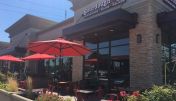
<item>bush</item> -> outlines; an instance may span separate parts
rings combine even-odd
[[[49,93],[45,94],[41,94],[35,101],[76,101],[74,100],[70,97],[64,97],[53,94],[47,94]]]
[[[18,90],[18,85],[17,80],[14,79],[10,77],[9,79],[8,77],[7,87],[6,85],[6,90],[12,92],[17,92]]]
[[[4,74],[0,72],[0,82],[6,82],[7,79],[5,74]]]
[[[7,85],[1,82],[0,83],[0,89],[4,89],[5,90],[7,86]]]
[[[132,96],[128,96],[127,101],[148,101],[150,100],[146,97],[142,95],[137,96],[131,95]]]
[[[15,78],[15,75],[12,73],[8,71],[7,73],[7,77],[11,78]]]
[[[148,101],[176,101],[176,95],[175,97],[176,91],[173,87],[167,86],[153,86],[151,90],[147,90],[142,94],[150,100]]]
[[[32,89],[33,89],[32,84],[32,78],[28,76],[26,82],[27,83],[27,87],[26,94],[28,98],[33,98]]]
[[[64,98],[57,95],[49,94],[43,94],[39,96],[36,100],[37,101],[64,101]]]

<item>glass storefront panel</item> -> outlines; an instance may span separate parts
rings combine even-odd
[[[103,49],[99,49],[99,54],[102,55],[108,55],[109,53],[109,48],[101,48]]]
[[[95,43],[90,43],[86,42],[85,45],[87,47],[91,49],[97,49],[97,44]]]
[[[111,41],[111,46],[123,45],[128,44],[129,44],[129,38],[124,38],[126,39],[115,40]]]
[[[109,47],[109,42],[103,42],[99,43],[99,48],[102,48]]]
[[[46,60],[45,59],[44,66],[46,69],[46,71],[48,74],[50,76],[57,79],[58,80],[65,81],[69,81],[71,80],[72,66],[72,58],[70,57],[64,57],[60,60],[62,60],[61,65],[62,66],[59,66],[59,62],[60,62],[59,58],[56,59],[56,67],[55,64],[55,60]]]
[[[118,56],[125,55],[129,55],[129,45],[124,45],[126,46],[120,46],[112,47],[111,50],[111,56]]]
[[[84,59],[89,59],[96,58],[96,55],[94,54],[98,54],[97,55],[98,62],[89,63],[89,64],[86,63],[84,67],[84,78],[93,79],[98,78],[99,82],[102,82],[108,84],[108,78],[113,86],[114,83],[116,85],[117,82],[122,82],[124,86],[125,85],[129,85],[129,57],[128,59],[129,51],[129,38],[124,38],[126,39],[115,40],[107,42],[103,42],[99,43],[98,44],[99,47],[94,49],[94,52],[93,52]],[[109,55],[109,54],[111,54],[110,58]]]
[[[92,56],[97,54],[97,50],[91,50],[91,53],[90,53],[86,55],[85,54],[85,59],[94,58],[97,56]]]

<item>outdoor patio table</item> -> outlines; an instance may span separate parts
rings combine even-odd
[[[63,94],[67,92],[68,91],[66,91],[69,86],[69,82],[67,81],[60,81],[62,82],[58,82],[58,88],[59,92]]]
[[[58,87],[61,88],[59,87],[64,87],[64,89],[67,85],[68,87],[69,82],[65,82],[61,81],[63,82],[58,82]]]
[[[76,92],[80,94],[81,96],[81,101],[86,101],[89,97],[90,95],[96,93],[94,91],[90,90],[77,90]]]
[[[58,82],[58,84],[68,84],[70,82]]]
[[[43,91],[43,88],[38,88],[40,89],[32,89],[32,92],[37,93],[38,95],[38,93]]]

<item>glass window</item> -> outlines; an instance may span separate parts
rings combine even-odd
[[[124,45],[126,46],[122,46],[112,47],[111,50],[111,56],[116,56],[125,55],[129,55],[129,45]]]
[[[85,59],[94,58],[96,57],[91,55],[95,54],[96,56],[97,52],[96,50],[91,50],[91,53],[85,55]]]
[[[103,49],[99,49],[99,53],[102,55],[107,54],[109,54],[109,48],[101,48]]]
[[[87,41],[85,45],[87,45],[85,46],[91,49],[96,49],[97,48],[97,44],[95,43],[89,43]]]
[[[124,38],[126,39],[123,39],[111,41],[111,46],[123,45],[124,44],[129,44],[129,38]]]
[[[102,42],[100,43],[99,44],[99,48],[109,47],[109,42]]]

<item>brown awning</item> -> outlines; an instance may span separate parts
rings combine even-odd
[[[105,14],[101,16],[96,17],[92,19],[85,21],[81,23],[76,24],[63,30],[64,35],[69,38],[77,36],[84,35],[91,32],[92,31],[103,27],[110,26],[115,26],[119,31],[122,30],[129,30],[130,28],[134,28],[137,23],[137,14],[135,13],[130,13],[122,9],[118,9],[118,10],[113,11],[109,13]]]

